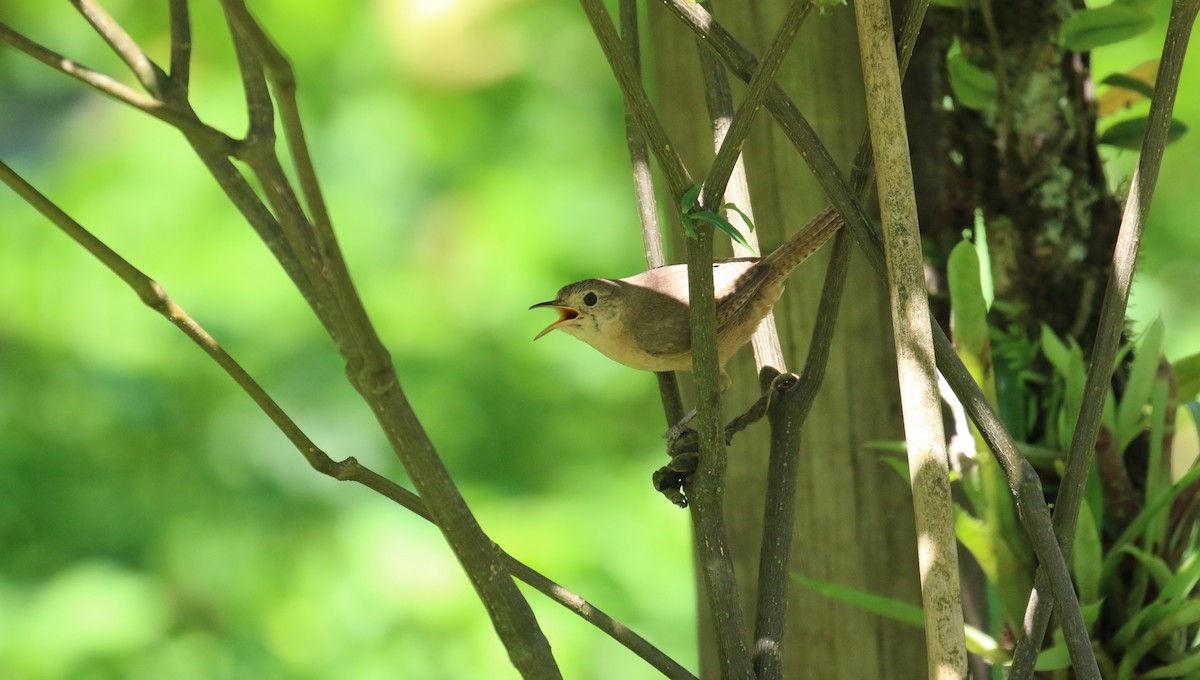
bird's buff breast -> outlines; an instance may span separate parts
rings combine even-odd
[[[612,360],[635,369],[656,372],[692,370],[691,351],[666,355],[655,355],[648,353],[637,346],[632,333],[625,332],[603,333],[594,333],[582,332],[578,329],[564,329]]]

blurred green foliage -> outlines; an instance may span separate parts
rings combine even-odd
[[[691,667],[696,658],[688,518],[650,489],[650,472],[661,464],[663,424],[653,378],[612,364],[563,335],[530,342],[548,318],[526,309],[567,282],[595,274],[627,275],[642,268],[618,93],[580,13],[569,3],[495,1],[334,3],[277,1],[249,3],[295,64],[306,127],[347,260],[414,407],[486,530],[511,553],[581,594]],[[6,189],[0,190],[0,598],[0,678],[499,678],[516,676],[461,571],[433,526],[357,486],[341,485],[314,472],[238,389],[178,331],[145,308],[119,281]],[[361,401],[345,381],[336,353],[297,293],[176,132],[145,115],[118,105],[8,48],[0,49],[0,154],[64,209],[155,279],[261,381],[317,443],[337,458],[351,455],[401,482],[405,477]],[[216,3],[196,2],[194,100],[200,114],[236,136],[244,128],[240,84]],[[641,660],[531,589],[527,591],[568,678],[656,677]],[[53,49],[133,85],[122,66],[67,3],[7,2],[0,19]],[[104,4],[161,64],[167,57],[166,4],[123,1]]]

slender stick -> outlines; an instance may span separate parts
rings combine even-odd
[[[666,264],[662,237],[657,214],[653,180],[645,137],[638,126],[634,114],[627,110],[625,114],[626,140],[632,165],[635,194],[641,224],[645,260],[650,269]],[[636,0],[620,0],[619,11],[622,43],[640,83],[641,75],[640,41]]]
[[[719,389],[716,380],[709,381],[720,369],[715,351],[716,325],[710,263],[712,259],[712,229],[704,229],[698,243],[687,243],[692,344],[712,342],[712,348],[693,352],[694,372],[697,378],[698,415],[708,403],[716,414],[713,420],[699,419],[701,454],[697,473],[688,483],[704,595],[707,599],[722,677],[753,677],[752,659],[746,641],[745,611],[738,590],[723,509],[727,459],[723,429],[717,433],[721,418]],[[732,98],[723,65],[699,45],[704,90],[715,146],[722,146],[733,110]],[[741,155],[735,152],[719,185],[705,185],[701,204],[712,211],[723,201],[729,176]],[[751,210],[748,192],[728,198],[745,210]],[[740,185],[745,185],[743,168]],[[693,277],[705,277],[694,282]]]
[[[917,529],[929,677],[948,680],[965,678],[967,670],[963,617],[948,463],[933,354],[932,322],[925,285],[915,192],[901,90],[901,80],[894,46],[890,10],[885,0],[858,0],[854,3],[867,99],[867,109],[878,180],[902,409]]]
[[[1083,398],[1053,516],[1054,525],[1064,556],[1072,552],[1077,519],[1094,453],[1103,407],[1106,400],[1127,308],[1133,274],[1164,151],[1188,42],[1200,5],[1200,0],[1177,0],[1173,3],[1145,136],[1115,246],[1112,267],[1100,313],[1100,324],[1085,385]],[[1011,676],[1015,679],[1030,677],[1044,637],[1050,614],[1050,606],[1043,596],[1048,586],[1045,570],[1039,567],[1025,616],[1024,635],[1015,648]]]
[[[170,79],[173,85],[179,88],[186,93],[189,87],[192,46],[191,31],[188,0],[169,0],[171,42],[170,65]]]
[[[226,11],[259,58],[274,89],[285,139],[292,157],[302,193],[314,228],[315,240],[322,263],[336,263],[342,260],[340,249],[333,232],[331,221],[308,146],[299,109],[296,80],[290,63],[280,49],[273,43],[259,24],[253,19],[242,0],[222,0]],[[341,289],[339,299],[356,298],[347,276],[334,277],[334,285]]]
[[[650,159],[645,137],[638,126],[636,116],[627,108],[625,113],[626,139],[632,167],[633,180],[641,227],[644,255],[648,268],[654,268],[666,264],[661,228],[659,224]],[[640,83],[641,75],[640,43],[636,0],[620,0],[619,9],[622,43]],[[677,377],[673,372],[656,373],[660,396],[668,429],[683,420],[684,410]]]
[[[811,0],[793,0],[749,86],[739,108],[734,113],[727,75],[723,66],[713,53],[700,45],[700,64],[705,75],[706,91],[717,149],[715,157],[704,183],[703,202],[710,210],[724,202],[732,203],[752,219],[753,209],[741,151],[755,115],[761,107],[769,88],[811,7]],[[768,312],[751,338],[758,372],[769,365],[780,371],[787,371],[773,312]],[[731,211],[729,219],[741,225],[744,236],[752,247],[757,248],[758,239],[742,215]],[[732,244],[736,256],[747,256],[753,253],[736,242]]]
[[[727,456],[721,412],[718,358],[716,344],[716,319],[712,267],[713,229],[707,225],[696,225],[697,237],[687,239],[689,304],[691,315],[691,341],[697,404],[696,428],[700,447],[698,466],[686,487],[692,513],[699,565],[703,579],[703,592],[707,593],[718,646],[717,653],[723,679],[753,678],[751,660],[745,637],[746,628],[732,564],[722,505]]]
[[[791,549],[795,516],[798,457],[801,432],[823,382],[847,274],[852,243],[844,231],[836,236],[821,295],[808,356],[796,388],[787,390],[787,395],[768,405],[768,416],[771,427],[771,449],[768,463],[767,486],[764,502],[764,516],[772,519],[764,523],[757,584],[758,590],[754,639],[754,664],[757,680],[775,680],[783,677],[783,645],[788,612],[788,595]]]
[[[155,97],[161,99],[166,76],[147,56],[128,33],[101,7],[93,0],[69,0],[114,51],[128,66],[145,89]]]
[[[678,201],[693,184],[691,177],[671,142],[666,130],[657,116],[641,83],[639,74],[623,45],[601,0],[579,0],[621,90],[627,111],[633,114],[641,131],[649,145],[667,182],[672,197]]]
[[[83,83],[105,95],[149,114],[191,135],[227,155],[237,150],[238,142],[221,132],[204,124],[189,110],[178,110],[153,97],[138,92],[106,75],[93,70],[37,43],[18,33],[0,21],[0,42],[7,44],[50,67]]]

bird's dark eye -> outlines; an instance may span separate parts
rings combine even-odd
[[[588,306],[592,306],[596,304],[597,300],[597,295],[593,292],[587,292],[583,298],[584,304]]]

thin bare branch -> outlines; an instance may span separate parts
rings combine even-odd
[[[375,330],[353,284],[327,218],[310,225],[273,150],[265,144],[250,144],[244,157],[259,176],[285,232],[296,230],[288,238],[298,238],[300,265],[314,280],[305,295],[345,359],[347,378],[371,408],[389,442],[474,587],[515,667],[525,676],[535,678],[561,678],[548,643],[524,597],[513,582],[493,543],[481,529],[406,399],[389,354]],[[270,42],[239,0],[223,0],[247,89],[248,101],[259,109],[250,111],[252,123],[263,109],[261,79],[264,66],[273,79],[282,71],[287,82],[276,91],[291,102],[283,111],[285,129],[295,157],[303,153],[305,161],[297,166],[300,173],[311,171],[294,100],[290,66]],[[309,241],[314,235],[319,243],[315,257]]]
[[[102,94],[147,113],[195,137],[224,155],[231,155],[236,151],[239,142],[219,131],[204,124],[189,110],[178,110],[153,97],[138,92],[104,74],[95,71],[57,53],[27,38],[0,21],[0,41],[60,72],[84,83]]]
[[[661,229],[659,223],[649,154],[644,136],[633,113],[626,108],[625,118],[627,146],[630,154],[633,180],[641,227],[644,255],[648,268],[654,268],[666,264]],[[641,76],[640,43],[636,0],[620,0],[619,9],[622,42],[640,82]],[[668,428],[677,424],[685,416],[677,378],[674,373],[657,373],[656,378]]]
[[[950,680],[966,678],[967,668],[961,593],[948,463],[933,354],[932,321],[926,292],[914,185],[903,107],[899,67],[893,43],[890,10],[886,0],[857,0],[854,5],[866,92],[867,109],[878,180],[901,401],[917,531],[921,539],[918,546],[929,677]]]
[[[246,147],[256,147],[248,151],[266,154],[273,154],[275,137],[275,111],[274,104],[267,86],[265,71],[259,56],[247,39],[243,26],[235,21],[230,12],[226,9],[226,19],[232,38],[242,83],[248,120],[248,131],[246,135]]]
[[[152,95],[161,100],[166,76],[158,66],[151,61],[132,37],[101,7],[93,0],[69,0],[102,38],[106,41],[116,54],[126,63],[142,85]]]
[[[713,255],[713,229],[706,225],[696,225],[697,237],[687,239],[688,288],[691,317],[691,342],[697,406],[696,428],[700,449],[697,467],[686,487],[693,519],[693,529],[700,571],[703,577],[703,592],[707,593],[712,624],[717,634],[720,677],[735,680],[753,677],[752,663],[746,641],[744,615],[738,595],[725,526],[722,504],[727,455],[721,411],[712,259]]]
[[[1089,470],[1092,465],[1102,412],[1107,396],[1126,313],[1134,270],[1166,143],[1187,45],[1200,5],[1200,0],[1176,0],[1173,4],[1145,135],[1114,251],[1112,267],[1100,313],[1100,323],[1085,384],[1082,402],[1053,516],[1054,526],[1064,555],[1070,555]],[[1048,586],[1045,570],[1039,567],[1025,616],[1024,635],[1015,649],[1011,677],[1017,679],[1030,677],[1047,628],[1051,608],[1043,596]]]
[[[665,129],[655,113],[641,82],[638,72],[624,47],[608,13],[600,0],[579,0],[621,90],[627,111],[632,113],[656,158],[666,180],[671,194],[676,199],[681,198],[684,192],[694,184],[691,177],[675,150]]]
[[[280,117],[285,139],[292,157],[303,196],[314,224],[316,240],[325,260],[340,260],[341,256],[332,232],[331,222],[305,136],[296,93],[297,89],[294,73],[289,61],[249,12],[242,0],[223,0],[223,5],[229,17],[259,58],[273,87],[280,111]]]
[[[174,86],[186,93],[190,84],[190,73],[192,46],[191,29],[188,0],[169,0],[171,42],[170,65],[170,78]]]
[[[705,418],[698,407],[698,429],[700,452],[697,473],[688,485],[703,585],[701,592],[707,600],[722,678],[753,677],[753,661],[746,640],[745,610],[739,594],[723,507],[727,462],[726,442],[721,422],[719,386],[697,378],[697,400],[715,405]],[[705,244],[687,243],[692,345],[711,337],[714,347],[716,340],[715,308],[712,314],[712,327],[708,327],[713,295],[711,279],[712,231],[706,228],[701,237]],[[722,144],[733,113],[732,97],[723,65],[699,45],[704,91],[716,148]],[[702,205],[714,211],[724,201],[725,187],[723,182],[719,188],[705,187]],[[705,370],[711,361],[714,377],[718,369],[715,351],[693,352],[694,372]],[[745,211],[750,209],[748,193],[733,198]],[[692,276],[707,275],[710,280],[691,285]],[[729,170],[740,158],[740,154],[734,154]],[[697,295],[697,288],[703,288],[704,295]]]
[[[763,515],[772,519],[764,524],[759,563],[757,600],[754,639],[754,666],[757,680],[777,680],[783,677],[783,646],[788,615],[788,593],[790,582],[792,541],[795,518],[797,474],[802,430],[823,382],[849,265],[852,242],[843,230],[836,235],[822,290],[805,366],[795,388],[788,389],[786,395],[768,405],[768,416],[771,427],[771,444]]]
[[[746,93],[741,104],[730,120],[704,184],[704,204],[712,208],[719,204],[727,183],[734,170],[754,118],[774,84],[775,77],[799,30],[812,7],[812,0],[792,0],[782,21],[749,83]],[[702,49],[704,58],[715,57],[711,51]]]

